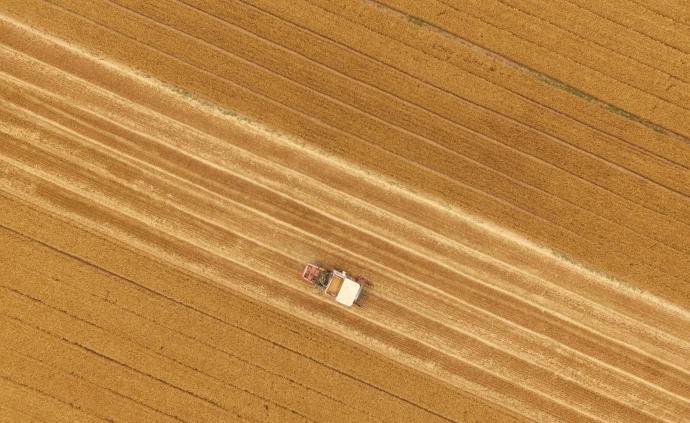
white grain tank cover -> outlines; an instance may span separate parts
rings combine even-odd
[[[346,277],[336,297],[336,301],[341,304],[348,306],[352,306],[357,299],[360,293],[361,285],[353,280]]]

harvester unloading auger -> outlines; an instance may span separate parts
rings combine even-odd
[[[306,265],[301,277],[307,282],[314,285],[328,295],[335,297],[335,301],[346,306],[359,305],[358,300],[367,281],[361,277],[351,278],[345,271],[339,270],[328,270],[311,263]]]

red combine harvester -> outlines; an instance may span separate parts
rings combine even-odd
[[[352,278],[343,271],[339,270],[327,270],[314,264],[306,264],[302,277],[307,282],[324,291],[327,295],[335,297],[335,301],[346,306],[361,305],[357,303],[363,288],[367,283],[365,279],[360,277]]]

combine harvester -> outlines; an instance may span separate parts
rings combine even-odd
[[[320,290],[323,290],[327,295],[335,297],[335,301],[346,306],[350,307],[354,304],[359,306],[358,302],[363,288],[368,283],[365,279],[361,277],[352,278],[343,271],[339,270],[327,270],[314,264],[307,264],[303,272],[302,277],[305,281],[315,286]]]

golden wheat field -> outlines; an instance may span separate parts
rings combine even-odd
[[[690,422],[690,4],[683,0],[237,0],[0,0],[0,422]],[[300,278],[305,264],[314,262],[368,278],[358,307],[343,307]]]

